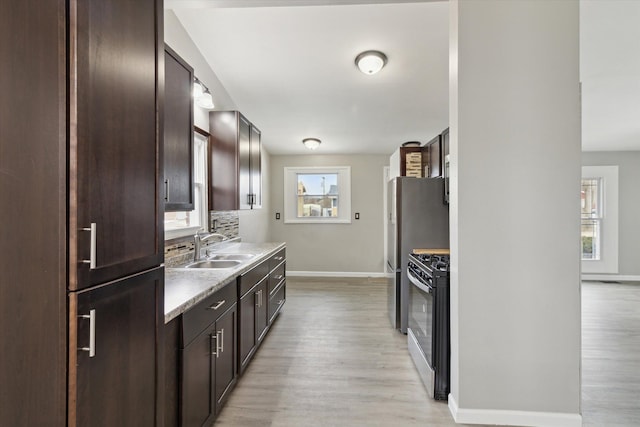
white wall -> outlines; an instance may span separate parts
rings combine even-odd
[[[448,404],[458,423],[580,426],[580,259],[579,244],[580,128],[578,38],[578,2],[452,0],[450,25],[451,221],[452,281],[452,391]]]
[[[619,207],[618,230],[618,261],[619,273],[609,279],[626,278],[640,281],[640,263],[637,256],[640,252],[640,224],[638,220],[640,216],[640,192],[638,188],[640,181],[640,151],[628,151],[626,152],[582,152],[582,166],[618,166],[618,178],[619,184],[618,193]]]
[[[216,110],[232,110],[236,109],[236,105],[227,92],[211,67],[207,62],[182,25],[173,11],[169,9],[165,9],[164,14],[164,39],[166,43],[194,68],[194,74],[210,89]]]
[[[353,275],[380,275],[384,270],[383,191],[383,169],[388,163],[389,157],[382,155],[329,155],[314,154],[299,156],[271,156],[271,198],[272,202],[270,215],[271,241],[287,241],[287,270],[297,272],[315,272],[321,274],[341,272]],[[351,200],[352,224],[284,224],[283,168],[301,166],[351,166]],[[281,213],[281,220],[275,220],[275,212]],[[360,213],[360,220],[352,219],[356,212]]]
[[[194,73],[211,91],[216,110],[232,110],[237,109],[235,104],[221,83],[213,70],[202,55],[198,48],[193,42],[173,11],[165,8],[164,22],[165,28],[165,42],[194,68]],[[239,235],[243,241],[260,243],[268,240],[269,214],[269,163],[270,155],[263,147],[261,161],[263,185],[263,208],[249,211],[239,211]],[[208,112],[196,107],[194,113],[195,125],[209,131],[209,119]]]

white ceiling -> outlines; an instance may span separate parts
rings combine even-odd
[[[238,108],[262,131],[264,147],[273,154],[309,154],[300,141],[306,137],[317,137],[323,141],[317,153],[371,153],[390,154],[403,142],[413,140],[426,142],[448,126],[448,2],[442,1],[284,0],[166,0],[166,8],[172,8]],[[583,112],[583,150],[640,150],[640,55],[632,55],[640,38],[640,0],[582,0],[581,5],[581,69]],[[357,54],[368,49],[382,50],[388,57],[388,65],[379,73],[370,77],[360,73],[353,62]]]

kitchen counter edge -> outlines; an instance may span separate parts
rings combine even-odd
[[[233,253],[253,253],[255,257],[233,269],[215,269],[211,270],[201,269],[165,268],[165,282],[164,319],[165,325],[209,296],[235,280],[240,276],[287,246],[285,242],[275,243],[250,243],[240,242],[222,248],[215,252],[228,254]]]

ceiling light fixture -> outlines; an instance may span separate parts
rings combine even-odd
[[[194,78],[193,96],[195,101],[196,105],[204,109],[211,110],[215,108],[212,97],[211,93],[207,87],[198,79]]]
[[[321,140],[316,138],[306,138],[302,140],[302,142],[306,148],[312,150],[316,150],[319,146],[321,144]]]
[[[355,63],[362,73],[370,75],[374,74],[378,72],[385,66],[387,62],[387,58],[385,54],[379,51],[371,50],[360,53],[355,59]]]

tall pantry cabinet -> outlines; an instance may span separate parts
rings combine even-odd
[[[0,363],[2,390],[0,396],[0,425],[144,426],[157,424],[162,388],[157,385],[159,362],[156,351],[163,322],[163,248],[160,192],[163,73],[162,2],[155,0],[75,0],[47,2],[26,1],[1,3],[2,61],[11,71],[1,75],[0,183],[2,265],[0,337],[5,347]]]

